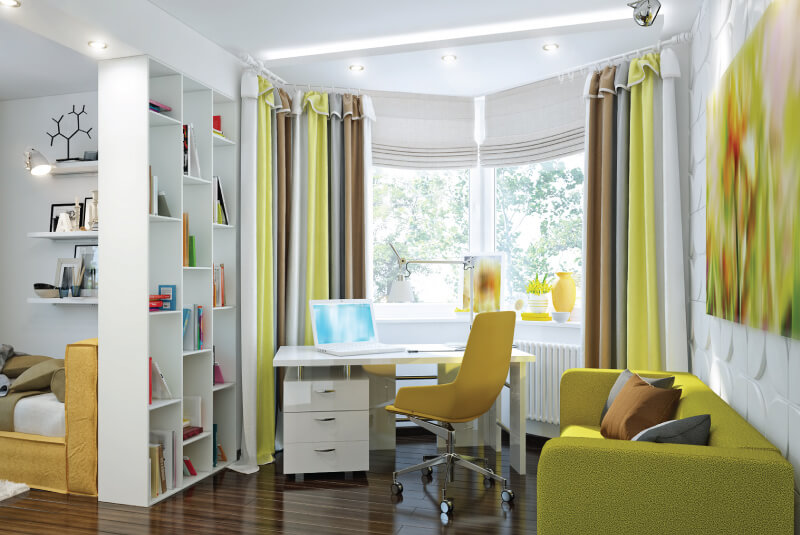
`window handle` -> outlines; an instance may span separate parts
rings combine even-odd
[[[337,450],[334,448],[331,448],[327,449],[315,449],[315,452],[322,453],[327,453],[334,452]]]
[[[316,421],[321,422],[327,422],[334,421],[337,419],[334,417],[329,417],[325,418],[315,418]]]

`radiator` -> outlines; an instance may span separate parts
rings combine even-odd
[[[564,371],[573,368],[583,368],[584,364],[579,345],[558,344],[519,340],[517,344],[520,349],[536,356],[535,362],[530,364],[529,375],[529,396],[528,419],[553,424],[560,424],[560,380]]]

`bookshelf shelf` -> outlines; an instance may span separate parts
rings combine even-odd
[[[216,223],[213,223],[212,226],[215,229],[223,229],[234,230],[237,228],[233,225],[228,225]]]
[[[76,297],[54,298],[47,298],[29,297],[26,301],[30,304],[39,304],[62,305],[98,305],[98,297]]]
[[[183,357],[188,357],[196,355],[198,355],[211,352],[211,349],[202,349],[200,350],[184,351],[183,353]]]
[[[75,231],[73,232],[31,232],[26,235],[30,238],[35,238],[55,240],[97,240],[99,236],[99,231]]]
[[[149,214],[149,221],[152,223],[180,223],[182,219],[172,217],[168,217]]]
[[[52,167],[50,174],[55,176],[62,175],[75,175],[79,174],[84,175],[96,175],[98,172],[98,163],[97,159],[92,161],[82,161],[62,162],[58,163]]]
[[[183,441],[183,445],[184,447],[191,444],[207,438],[211,438],[211,432],[206,431],[201,433]]]
[[[217,311],[232,310],[236,308],[235,306],[231,305],[224,305],[226,306],[221,306],[213,307],[213,311]]]
[[[180,120],[170,117],[162,113],[157,112],[153,110],[149,110],[149,123],[151,127],[174,126],[179,126],[182,124]]]
[[[183,266],[184,271],[206,271],[211,269],[211,267],[209,266]]]
[[[172,316],[176,315],[181,314],[181,311],[176,310],[174,311],[169,310],[167,311],[153,311],[149,312],[149,313],[151,317],[158,316]]]
[[[212,181],[187,175],[183,175],[183,185],[210,185]]]
[[[235,146],[236,142],[228,138],[219,136],[220,135],[212,134],[213,143],[215,147],[224,146]]]
[[[181,399],[157,399],[152,402],[149,406],[149,410],[151,411],[159,409],[165,407],[181,403]]]
[[[237,383],[231,382],[224,382],[226,383],[222,383],[214,385],[212,391],[216,392],[227,389],[232,387]]]
[[[183,485],[183,489],[185,489],[204,479],[213,473],[210,471],[198,471],[196,476],[184,476],[183,480],[184,484]]]

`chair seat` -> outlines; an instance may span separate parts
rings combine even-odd
[[[597,438],[604,439],[600,431],[600,426],[567,425],[561,432],[560,436],[563,437],[588,438]]]
[[[421,419],[452,423],[462,423],[471,421],[475,419],[475,417],[467,418],[454,418],[446,416],[432,414],[411,410],[399,408],[393,405],[389,405],[384,408],[391,413],[413,416]]]

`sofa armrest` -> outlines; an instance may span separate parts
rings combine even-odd
[[[596,426],[600,425],[601,413],[610,391],[622,370],[590,369],[571,369],[564,372],[561,379],[560,388],[560,425],[562,430],[569,425],[583,425]]]
[[[65,357],[66,379],[65,407],[66,415],[66,436],[67,488],[70,493],[97,495],[97,386],[98,368],[97,355],[97,340],[89,340],[67,346]]]
[[[793,533],[794,511],[793,468],[776,450],[764,449],[724,448],[565,437],[549,440],[541,452],[537,474],[537,533],[631,533]]]

